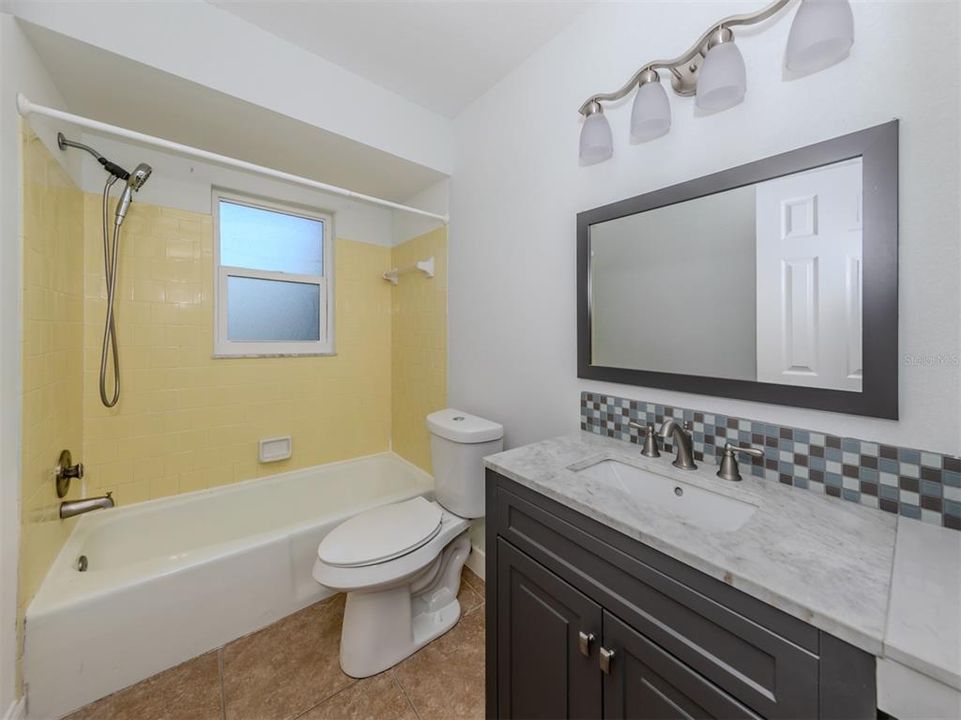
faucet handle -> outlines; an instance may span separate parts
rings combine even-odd
[[[737,446],[727,442],[724,446],[723,453],[719,469],[716,474],[719,478],[732,481],[740,481],[742,477],[739,471],[736,457],[737,453],[742,453],[753,457],[760,458],[764,458],[764,451],[758,448]]]
[[[731,454],[742,453],[753,457],[762,458],[765,452],[761,449],[749,446],[737,446],[727,441],[723,449],[725,454]]]
[[[657,434],[653,423],[648,423],[644,425],[631,421],[629,426],[638,430],[646,435],[641,455],[653,458],[660,457],[660,453],[657,444]]]
[[[84,476],[84,467],[82,463],[73,464],[72,456],[69,450],[65,449],[60,454],[54,475],[55,477],[57,497],[61,498],[65,497],[69,489],[71,479],[82,479]]]

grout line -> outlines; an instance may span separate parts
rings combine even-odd
[[[420,714],[416,706],[411,699],[406,689],[401,681],[397,678],[395,673],[391,672],[390,678],[400,690],[407,701],[417,720],[421,720]]]
[[[292,717],[291,720],[297,720],[322,705],[355,686],[361,680],[354,678],[350,678],[351,682],[345,686],[325,697],[314,705],[309,707],[302,712]]]
[[[221,710],[222,720],[226,720],[226,704],[224,674],[224,655],[225,645],[218,649],[218,664],[220,684],[220,688]]]
[[[468,567],[465,566],[465,570],[463,576],[469,587],[483,597],[485,593],[485,582],[472,570]]]

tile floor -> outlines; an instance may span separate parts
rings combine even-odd
[[[385,673],[359,681],[349,677],[340,670],[338,659],[344,596],[339,595],[306,608],[265,628],[102,699],[73,713],[65,720],[381,720],[438,720],[480,718],[484,717],[484,582],[466,568],[459,596],[463,616],[452,630]]]

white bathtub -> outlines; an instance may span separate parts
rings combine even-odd
[[[326,593],[310,576],[319,540],[342,520],[367,508],[433,492],[432,477],[390,452],[178,496],[83,515],[26,611],[25,678],[28,688],[29,719],[57,718],[76,708],[250,632],[325,597]],[[79,556],[87,556],[87,572],[77,571]]]

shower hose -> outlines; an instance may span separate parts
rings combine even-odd
[[[102,231],[107,298],[107,303],[99,373],[99,391],[102,404],[107,407],[114,407],[119,400],[121,388],[120,369],[114,307],[116,289],[120,228],[120,222],[115,223],[111,239],[108,207],[110,190],[118,178],[111,175],[104,186],[102,204]],[[108,355],[112,355],[113,375],[113,393],[108,397],[107,386]]]

